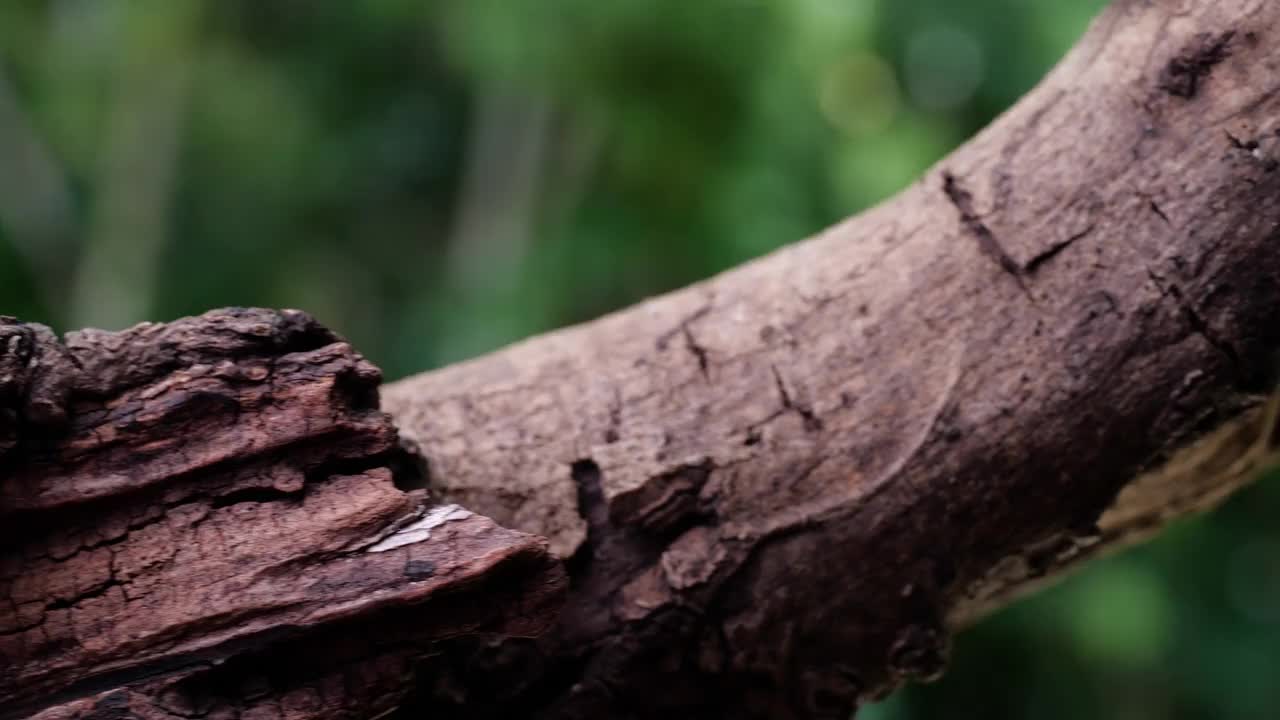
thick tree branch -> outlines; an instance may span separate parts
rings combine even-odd
[[[1209,506],[1248,479],[1277,444],[1274,400],[1280,329],[1271,316],[1280,301],[1280,5],[1256,0],[1139,3],[1120,0],[1038,89],[897,198],[815,237],[719,277],[600,320],[386,388],[382,400],[429,470],[429,489],[469,510],[427,507],[374,399],[375,370],[301,315],[238,310],[118,334],[80,333],[61,346],[43,329],[9,323],[0,353],[0,584],[10,609],[0,604],[0,703],[11,715],[40,710],[42,717],[369,717],[401,705],[403,717],[845,717],[854,703],[943,670],[949,633],[1086,557],[1151,534],[1170,518]],[[563,586],[544,544],[468,512],[547,539],[569,573],[568,600],[552,632],[534,639]]]
[[[462,694],[459,716],[620,717],[843,717],[855,698],[877,697],[906,678],[932,678],[942,669],[949,632],[1082,558],[1150,534],[1170,518],[1211,504],[1249,478],[1276,438],[1265,400],[1274,387],[1280,298],[1280,5],[1252,0],[1184,3],[1121,1],[1108,10],[1061,65],[1023,101],[901,195],[814,238],[701,284],[577,328],[534,339],[491,356],[394,384],[383,393],[386,406],[429,463],[433,489],[517,529],[546,536],[573,574],[569,603],[556,632],[532,649],[547,669],[533,693]],[[437,714],[455,700],[419,701]]]

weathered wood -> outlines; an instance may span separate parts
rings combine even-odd
[[[382,398],[428,469],[432,493],[547,541],[571,575],[567,605],[551,634],[533,639],[563,583],[542,543],[458,510],[426,508],[375,400],[376,371],[300,315],[236,311],[118,334],[74,334],[63,348],[38,327],[9,324],[0,331],[0,590],[0,705],[9,716],[38,711],[42,718],[370,717],[402,705],[401,717],[843,718],[854,703],[942,671],[950,632],[1087,557],[1147,535],[1171,517],[1208,506],[1248,479],[1277,443],[1274,392],[1280,330],[1280,32],[1280,5],[1259,0],[1118,1],[1039,88],[899,197],[809,240],[697,286],[469,363],[393,384]],[[419,542],[382,550],[397,530],[449,519]]]
[[[419,697],[413,711],[436,717],[845,717],[853,702],[942,671],[950,632],[1078,559],[1148,534],[1170,517],[1211,503],[1249,477],[1276,439],[1264,402],[1275,386],[1280,277],[1280,4],[1258,0],[1118,1],[1058,68],[1023,101],[896,198],[813,238],[700,284],[583,326],[539,337],[490,356],[393,384],[383,393],[386,406],[431,466],[431,486],[444,496],[521,530],[546,536],[571,570],[573,590],[557,630],[540,643],[511,643],[524,664],[545,669],[526,692],[503,694],[453,687],[447,697]]]
[[[533,635],[548,625],[563,589],[563,573],[540,539],[508,530],[457,506],[429,504],[387,416],[378,410],[379,371],[303,313],[230,309],[165,325],[145,324],[117,334],[85,330],[61,343],[45,328],[0,318],[0,520],[0,717],[97,718],[221,716],[303,718],[358,716],[392,708],[413,685],[414,666],[441,640],[471,633]]]

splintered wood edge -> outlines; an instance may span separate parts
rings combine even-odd
[[[0,518],[0,596],[0,664],[14,669],[0,677],[0,717],[122,717],[126,711],[141,717],[274,714],[293,718],[334,716],[352,708],[391,707],[412,688],[416,664],[441,640],[465,635],[533,636],[547,629],[566,587],[563,571],[541,538],[506,529],[457,505],[431,506],[387,416],[376,406],[380,373],[342,340],[298,311],[228,309],[164,324],[144,324],[118,333],[72,332],[63,343],[43,327],[0,319]]]

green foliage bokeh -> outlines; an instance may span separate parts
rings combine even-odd
[[[223,305],[300,306],[341,332],[394,378],[451,362],[681,286],[808,235],[897,191],[1027,91],[1080,34],[1103,0],[368,0],[359,3],[241,0],[35,0],[0,3],[0,311],[63,329],[169,319]],[[1010,608],[960,639],[948,678],[865,710],[872,718],[1271,718],[1280,702],[1280,539],[1269,516],[1278,492],[1264,482],[1214,516],[1181,524],[1156,543],[1091,567],[1064,585]]]

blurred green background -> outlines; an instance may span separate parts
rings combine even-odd
[[[0,3],[0,311],[65,329],[169,319],[224,305],[300,306],[346,335],[393,378],[484,352],[521,337],[591,317],[693,281],[808,235],[895,192],[1029,89],[1082,31],[1103,0],[366,0],[358,3],[297,0],[17,0]],[[870,718],[1275,718],[1280,707],[1280,535],[1272,518],[1280,503],[1280,482],[1257,486],[1211,517],[1185,522],[1149,546],[1096,565],[1059,587],[1009,609],[959,640],[949,676],[864,711]]]

